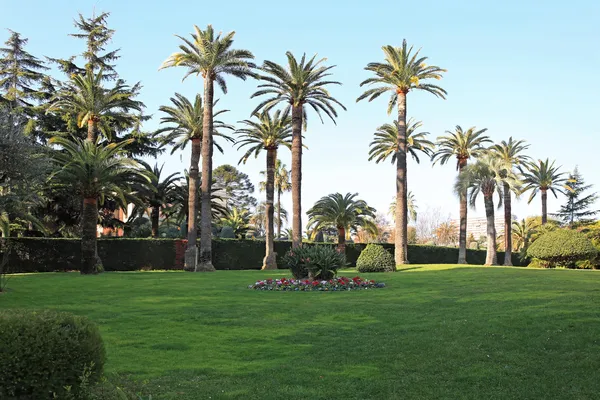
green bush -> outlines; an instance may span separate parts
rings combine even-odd
[[[290,250],[285,256],[282,263],[288,268],[296,279],[303,279],[328,280],[332,278],[337,274],[337,270],[347,265],[345,256],[336,251],[332,246],[326,245],[316,245],[308,246],[306,245],[300,248]]]
[[[55,392],[61,399],[66,386],[70,386],[73,393],[77,393],[81,382],[81,377],[85,370],[89,371],[88,381],[93,383],[99,379],[102,374],[105,358],[105,352],[98,328],[88,318],[53,311],[3,310],[0,314],[0,398],[39,399],[50,399]]]
[[[224,226],[221,230],[220,235],[219,233],[220,238],[224,238],[233,239],[236,237],[233,229],[229,226]]]
[[[548,262],[543,261],[539,259],[531,259],[531,260],[527,266],[529,268],[549,268],[550,266]]]
[[[396,267],[393,255],[389,251],[385,250],[383,246],[375,244],[368,244],[364,250],[361,253],[356,262],[356,267],[359,272],[392,272],[396,270]]]
[[[552,267],[558,266],[569,267],[574,267],[577,261],[590,260],[597,256],[598,252],[589,239],[583,234],[576,231],[565,229],[560,229],[551,232],[545,233],[531,244],[527,251],[528,257],[538,259],[546,262]]]

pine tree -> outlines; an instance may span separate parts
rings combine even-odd
[[[26,51],[25,49],[28,39],[22,37],[19,33],[9,30],[11,34],[9,38],[5,43],[6,47],[0,48],[0,89],[5,100],[10,104],[12,108],[23,107],[31,107],[33,104],[29,101],[39,98],[39,92],[35,86],[43,80],[45,75],[41,71],[48,69],[44,63]]]
[[[566,224],[572,227],[575,222],[586,224],[593,221],[592,217],[599,213],[600,211],[591,209],[598,197],[595,192],[586,195],[585,192],[592,188],[594,185],[586,185],[582,176],[576,167],[569,177],[565,186],[565,194],[567,198],[567,202],[560,208],[559,212],[553,215],[558,217]]]

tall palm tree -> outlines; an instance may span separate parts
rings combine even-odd
[[[129,113],[133,110],[141,112],[144,103],[132,99],[138,91],[124,84],[122,80],[118,80],[113,88],[107,89],[103,87],[102,83],[104,79],[103,71],[101,70],[97,73],[88,72],[84,75],[77,74],[73,75],[70,84],[58,92],[53,98],[47,112],[62,110],[68,113],[76,114],[78,127],[82,128],[87,125],[87,140],[96,143],[98,130],[111,139],[113,130],[109,122],[118,123],[133,121],[136,117]]]
[[[481,156],[486,150],[484,146],[488,143],[492,142],[490,138],[484,134],[488,129],[482,129],[478,130],[475,126],[464,131],[458,124],[454,132],[446,131],[447,135],[443,136],[437,138],[437,146],[438,150],[433,154],[432,159],[434,166],[438,161],[443,165],[455,157],[457,161],[456,168],[459,175],[467,165],[469,159]],[[459,245],[458,264],[466,264],[467,230],[467,192],[465,189],[462,193],[458,193],[460,201]]]
[[[407,196],[407,202],[408,220],[411,221],[416,222],[417,218],[417,213],[418,207],[416,204],[416,200],[414,195],[412,191],[408,191]],[[395,217],[396,207],[396,200],[395,195],[391,202],[389,207],[388,214]]]
[[[377,228],[375,222],[376,214],[376,210],[368,205],[364,200],[356,199],[358,193],[342,195],[341,193],[335,193],[324,197],[317,201],[312,208],[307,211],[307,216],[309,217],[308,228],[314,232],[329,228],[337,229],[338,233],[338,249],[341,253],[345,253],[345,247],[346,235],[351,229],[355,230],[360,227],[371,233],[376,234]]]
[[[266,253],[263,262],[262,269],[277,269],[276,256],[274,249],[274,213],[275,169],[277,157],[277,151],[280,145],[291,149],[292,142],[291,127],[291,119],[288,113],[283,113],[278,110],[271,116],[268,111],[264,111],[260,114],[256,116],[259,121],[249,120],[244,120],[240,122],[246,126],[237,130],[237,134],[241,135],[237,142],[240,149],[244,147],[249,147],[245,153],[240,159],[240,163],[245,163],[252,154],[257,158],[262,150],[266,150],[266,169],[267,173],[266,188],[266,202],[265,206],[266,218]]]
[[[54,152],[54,161],[59,168],[51,178],[63,184],[71,186],[75,192],[82,197],[83,209],[81,220],[81,243],[82,259],[81,274],[87,274],[96,273],[102,270],[101,261],[97,254],[97,244],[96,239],[98,215],[98,201],[103,202],[106,195],[115,199],[120,207],[126,208],[128,201],[127,197],[131,192],[130,187],[133,180],[141,179],[149,182],[152,174],[140,167],[138,162],[125,156],[124,146],[130,145],[131,141],[126,141],[100,146],[94,142],[87,140],[60,138],[52,138],[51,143],[61,146],[63,150]]]
[[[556,198],[558,193],[562,193],[561,189],[567,180],[562,172],[559,172],[560,167],[554,165],[554,161],[550,162],[548,158],[544,161],[539,159],[538,162],[528,162],[518,168],[522,175],[522,180],[524,185],[523,192],[532,191],[528,201],[528,205],[532,201],[539,192],[541,192],[542,210],[542,225],[547,224],[547,193],[549,189]]]
[[[408,262],[407,255],[407,228],[408,222],[406,173],[407,131],[406,109],[407,105],[406,96],[410,90],[422,90],[444,99],[447,92],[439,86],[425,82],[430,79],[440,80],[445,70],[439,67],[425,64],[427,57],[419,57],[420,50],[413,52],[413,47],[408,45],[404,39],[401,47],[395,47],[388,45],[382,47],[385,57],[384,63],[369,63],[365,69],[376,75],[363,81],[360,86],[375,84],[379,86],[367,90],[357,98],[357,102],[367,98],[369,102],[390,91],[390,99],[388,103],[388,115],[397,105],[397,119],[398,129],[397,134],[398,150],[396,158],[396,204],[397,210],[395,214],[395,264],[404,264]]]
[[[161,210],[171,204],[175,198],[177,189],[177,185],[182,178],[178,172],[169,175],[161,179],[164,164],[159,167],[157,163],[153,167],[143,161],[139,161],[151,178],[149,182],[141,182],[133,186],[137,194],[137,196],[143,203],[135,205],[130,217],[130,220],[135,217],[141,217],[149,210],[151,225],[152,238],[158,238],[159,220],[161,214]]]
[[[285,192],[291,191],[290,171],[287,169],[286,165],[282,163],[280,159],[277,159],[275,164],[274,181],[275,190],[277,194],[277,238],[281,238],[282,220],[283,219],[287,220],[287,211],[282,209],[281,202],[281,195]],[[266,181],[260,181],[260,190],[262,191],[266,190]],[[264,176],[268,175],[266,170],[259,173]]]
[[[530,158],[523,153],[529,146],[522,140],[514,140],[511,136],[508,141],[503,141],[490,147],[492,154],[503,162],[505,170],[514,172],[514,168],[527,162]],[[503,192],[504,196],[504,245],[505,251],[504,266],[512,266],[512,206],[511,191],[508,183],[504,182]]]
[[[173,145],[171,154],[178,150],[183,150],[191,141],[191,152],[189,174],[189,190],[187,204],[189,208],[186,215],[192,215],[191,222],[188,226],[184,268],[189,271],[194,271],[197,263],[197,230],[198,198],[197,194],[199,186],[199,163],[202,147],[204,120],[205,112],[200,94],[196,95],[193,103],[183,95],[175,92],[175,96],[171,98],[172,106],[162,106],[158,109],[165,114],[159,123],[167,125],[157,130],[158,134],[165,133],[163,140],[165,144]],[[232,138],[221,132],[225,130],[233,130],[232,126],[226,124],[219,120],[213,120],[213,136],[221,137],[227,141],[233,142]],[[217,117],[229,110],[221,110],[214,112],[213,117]],[[222,148],[215,140],[214,145],[219,151],[223,152]],[[214,101],[213,106],[218,102]]]
[[[204,179],[201,188],[202,193],[201,202],[201,237],[199,258],[194,257],[192,265],[195,265],[195,271],[215,271],[212,261],[211,224],[211,194],[212,174],[214,85],[215,81],[224,93],[227,94],[226,76],[233,76],[244,80],[255,75],[251,72],[255,65],[249,61],[255,57],[249,50],[231,49],[235,32],[231,32],[221,36],[221,32],[216,36],[212,26],[208,25],[206,29],[202,30],[194,25],[194,31],[191,35],[191,40],[178,36],[184,43],[178,47],[182,50],[173,54],[164,62],[160,68],[174,67],[178,66],[188,68],[183,80],[193,74],[202,76],[204,81],[204,108],[202,146],[202,172]]]
[[[513,221],[512,224],[512,230],[511,230],[513,242],[515,250],[527,249],[533,237],[539,228],[539,224],[535,220],[531,219],[523,219],[520,221]]]
[[[302,156],[302,129],[306,127],[307,107],[313,108],[323,123],[322,112],[334,122],[337,115],[335,104],[345,110],[346,109],[339,101],[332,97],[326,87],[330,85],[341,85],[341,83],[329,80],[330,70],[335,66],[324,66],[325,58],[316,61],[316,55],[307,60],[304,53],[299,62],[290,51],[286,53],[288,63],[287,68],[271,61],[266,60],[261,68],[262,73],[258,76],[264,83],[259,85],[259,90],[250,97],[266,95],[270,96],[256,107],[255,112],[264,109],[269,109],[280,104],[284,104],[286,113],[291,111],[292,135],[292,200],[293,204],[292,217],[292,230],[293,234],[292,243],[293,249],[302,245],[301,204]]]
[[[478,160],[475,164],[466,166],[458,176],[455,189],[458,194],[467,192],[470,205],[474,208],[478,195],[483,194],[487,223],[487,242],[486,265],[497,265],[497,250],[493,195],[497,193],[499,197],[499,204],[501,205],[503,198],[502,191],[506,182],[511,189],[518,186],[518,181],[515,175],[511,170],[507,172],[504,165],[499,159],[489,155],[485,155]]]

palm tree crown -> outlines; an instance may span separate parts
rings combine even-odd
[[[246,163],[247,160],[253,153],[256,158],[263,149],[276,149],[281,145],[291,149],[291,119],[288,113],[282,113],[279,109],[271,116],[267,110],[256,116],[259,121],[249,120],[244,120],[240,122],[247,127],[236,130],[241,136],[237,142],[240,150],[242,147],[251,146],[240,159],[240,163]]]
[[[275,165],[275,179],[274,183],[276,192],[289,192],[291,189],[290,172],[287,168],[286,164],[282,163],[280,159],[277,159]],[[261,181],[259,184],[260,191],[266,190],[266,181]],[[260,174],[266,177],[267,171],[261,171]]]
[[[356,199],[358,193],[342,195],[341,193],[335,193],[324,197],[317,201],[311,209],[306,212],[309,217],[308,227],[315,232],[326,228],[344,229],[345,230],[352,229],[356,230],[359,226],[369,231],[377,231],[374,221],[376,210],[368,205],[364,200]]]
[[[371,148],[369,152],[369,161],[375,159],[375,162],[378,163],[387,159],[391,156],[391,162],[395,163],[399,151],[398,126],[398,122],[396,121],[392,124],[385,124],[379,127],[376,133],[374,134],[375,138],[370,144]],[[411,118],[408,122],[406,133],[407,151],[417,163],[419,163],[418,150],[429,156],[433,153],[434,143],[425,138],[430,132],[416,132],[422,125],[422,121],[415,121]]]
[[[412,191],[408,191],[407,196],[407,208],[409,219],[416,223],[417,217],[417,212],[418,208],[415,197]],[[396,200],[394,197],[390,204],[388,212],[391,216],[395,217],[396,207]]]
[[[447,136],[442,136],[437,138],[437,144],[438,150],[433,154],[432,159],[435,165],[438,161],[442,164],[447,163],[452,157],[456,157],[457,161],[457,169],[466,164],[468,159],[473,157],[476,158],[482,155],[486,150],[484,145],[492,142],[490,138],[483,134],[488,130],[484,128],[479,130],[475,127],[471,127],[464,132],[461,126],[457,125],[454,132],[446,131]]]
[[[514,140],[511,136],[508,141],[501,141],[500,143],[492,145],[489,149],[495,157],[499,158],[504,163],[506,168],[511,170],[516,166],[522,165],[529,161],[529,157],[522,152],[529,148],[529,146],[524,140]]]
[[[161,179],[164,164],[159,167],[158,164],[151,166],[147,163],[143,161],[139,161],[139,162],[147,172],[148,176],[150,177],[150,181],[144,183],[136,187],[138,196],[146,206],[153,207],[165,207],[173,200],[177,185],[182,178],[179,172],[173,173]],[[143,214],[144,210],[139,210],[139,215]]]
[[[523,192],[532,191],[527,203],[530,203],[540,191],[546,192],[549,189],[556,198],[558,193],[562,193],[561,187],[562,188],[567,179],[564,177],[564,173],[559,172],[560,166],[554,166],[554,161],[550,162],[548,158],[544,161],[540,159],[537,163],[531,162],[524,163],[524,168],[519,167],[524,185]]]

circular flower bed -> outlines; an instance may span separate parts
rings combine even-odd
[[[385,283],[378,283],[373,280],[365,279],[357,276],[353,278],[343,277],[339,277],[328,280],[316,280],[312,281],[308,280],[292,279],[285,278],[260,280],[253,284],[248,286],[248,289],[278,291],[334,291],[363,290],[381,288],[385,287]]]

